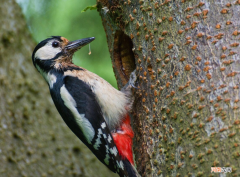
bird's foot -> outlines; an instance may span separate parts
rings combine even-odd
[[[136,72],[136,68],[130,75],[129,81],[128,82],[130,86],[137,89],[137,87],[135,86],[137,79]]]
[[[130,77],[128,83],[120,90],[124,92],[126,91],[130,91],[132,87],[133,88],[137,89],[137,87],[135,86],[137,79],[136,72],[136,68],[130,75]]]

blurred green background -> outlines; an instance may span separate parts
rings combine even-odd
[[[61,36],[65,37],[70,40],[75,40],[87,37],[95,37],[95,41],[91,42],[91,55],[88,55],[89,51],[89,46],[86,46],[79,51],[74,55],[73,61],[75,64],[87,69],[95,73],[103,78],[109,82],[115,87],[117,87],[116,80],[114,76],[106,39],[106,35],[103,28],[101,19],[97,10],[88,10],[85,12],[81,13],[82,10],[88,6],[96,5],[96,0],[60,0],[56,1],[50,0],[17,0],[18,4],[21,6],[27,22],[29,28],[31,32],[34,39],[39,42],[51,36]]]

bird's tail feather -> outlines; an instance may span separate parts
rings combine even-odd
[[[124,167],[128,173],[128,177],[141,177],[134,166],[126,159],[124,161],[123,159]]]

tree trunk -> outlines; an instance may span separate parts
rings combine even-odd
[[[211,167],[232,167],[232,176],[240,176],[240,142],[239,137],[240,133],[239,96],[240,62],[239,37],[240,31],[238,31],[240,12],[240,0],[178,0],[161,0],[157,1],[149,0],[119,0],[98,0],[98,7],[106,33],[114,70],[120,88],[128,81],[129,75],[136,67],[138,82],[135,91],[135,103],[133,109],[133,125],[135,136],[134,152],[138,171],[143,176],[215,176],[211,171]]]
[[[1,24],[0,33],[0,93],[1,97],[0,102],[0,176],[5,177],[41,177],[50,176],[54,177],[65,176],[79,176],[99,177],[99,175],[107,177],[113,174],[94,157],[90,151],[81,143],[65,124],[56,110],[51,99],[47,86],[42,77],[36,70],[32,64],[31,58],[31,54],[36,43],[32,39],[19,6],[12,0],[2,0],[0,7],[0,20]]]

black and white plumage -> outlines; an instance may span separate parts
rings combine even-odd
[[[126,93],[119,91],[114,88],[107,82],[103,79],[95,74],[83,68],[77,66],[72,63],[72,57],[75,51],[94,40],[93,37],[70,42],[65,38],[58,36],[54,36],[39,43],[34,50],[32,56],[33,64],[42,75],[48,84],[52,98],[57,109],[63,119],[68,126],[74,133],[95,155],[98,159],[108,167],[111,171],[116,172],[121,176],[135,176],[136,171],[127,159],[120,156],[112,135],[112,132],[116,131],[122,122],[121,116],[123,117],[131,106],[131,101],[129,97]]]

